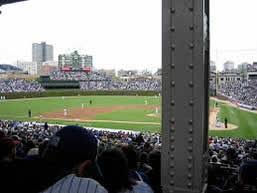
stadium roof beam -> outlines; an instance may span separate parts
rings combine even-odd
[[[0,0],[0,7],[2,5],[14,3],[25,1],[28,1],[26,0]]]
[[[189,0],[185,1],[179,0],[162,0],[162,81],[163,85],[162,90],[162,185],[164,193],[196,193],[205,192],[207,180],[208,130],[209,100],[208,92],[209,76],[209,0]]]

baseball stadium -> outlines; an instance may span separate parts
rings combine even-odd
[[[0,22],[5,20],[0,40],[0,193],[7,193],[187,193],[257,193],[257,62],[248,55],[251,60],[237,65],[232,61],[220,62],[218,55],[215,62],[211,61],[210,30],[210,0],[204,0],[121,0],[95,1],[90,0],[64,1],[40,0],[0,0]],[[157,62],[153,58],[158,58],[156,49],[153,54],[146,47],[157,48],[155,39],[147,33],[154,32],[162,19],[162,36],[160,50],[161,66],[148,64]],[[32,52],[31,60],[18,59],[26,56],[25,52]],[[139,59],[144,58],[150,69],[143,69],[144,62]],[[162,12],[155,13],[157,5],[162,7]],[[223,12],[214,7],[217,16]],[[100,51],[98,47],[103,47],[104,54]],[[244,7],[237,0],[236,5]],[[112,62],[107,66],[109,56]],[[115,28],[110,24],[113,19]],[[150,9],[144,9],[147,3]],[[224,69],[218,69],[222,64]],[[159,16],[159,23],[155,19]],[[234,17],[239,16],[237,11]],[[108,69],[112,65],[116,67]]]

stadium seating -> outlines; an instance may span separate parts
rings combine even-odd
[[[14,189],[18,187],[26,192],[41,191],[45,190],[53,184],[71,172],[70,169],[63,173],[58,170],[68,163],[66,168],[76,160],[82,158],[76,156],[81,155],[81,150],[80,146],[84,145],[92,151],[95,147],[91,146],[95,137],[98,142],[97,154],[106,161],[103,166],[102,162],[98,165],[91,164],[84,166],[87,172],[80,175],[99,181],[98,187],[100,192],[100,186],[109,190],[114,190],[107,183],[109,179],[104,178],[105,175],[111,176],[116,180],[115,173],[110,174],[108,168],[103,169],[113,162],[120,163],[124,173],[128,173],[128,178],[132,178],[140,184],[148,193],[153,190],[157,193],[161,192],[160,179],[160,162],[161,138],[159,134],[155,133],[146,133],[98,130],[87,128],[76,130],[77,126],[75,126],[75,131],[63,131],[62,126],[56,125],[41,124],[36,122],[29,122],[7,121],[2,120],[0,123],[0,163],[1,171],[8,171],[12,172],[12,176],[17,175],[12,182]],[[257,156],[257,141],[232,138],[209,137],[209,183],[208,192],[236,192],[237,189],[243,192],[250,188],[253,192],[256,190],[257,178],[256,172],[257,162],[252,160],[256,160]],[[47,173],[43,171],[48,169],[49,166],[41,165],[46,160],[56,160],[55,147],[61,148],[57,152],[64,151],[65,154],[60,154],[61,158],[71,154],[69,158],[61,159],[66,161],[62,164],[58,157],[58,164],[62,165],[54,169],[50,166],[51,172]],[[47,179],[37,180],[32,180],[33,176],[39,175],[37,172],[41,172],[43,177],[49,177]],[[117,188],[123,187],[136,189],[137,186],[125,184],[118,184]],[[4,172],[0,174],[1,178],[5,183],[8,179],[8,173]],[[19,172],[24,171],[24,166],[29,171],[26,175]],[[38,166],[43,167],[38,169],[36,173],[33,168]],[[22,180],[23,175],[31,181]],[[50,151],[48,156],[45,157],[45,151]],[[125,178],[119,181],[128,183]],[[99,165],[104,168],[99,170]],[[108,154],[113,156],[111,159]],[[16,151],[12,151],[15,147]],[[119,173],[120,171],[112,171]],[[11,193],[12,188],[9,187]],[[30,184],[33,182],[35,185]]]

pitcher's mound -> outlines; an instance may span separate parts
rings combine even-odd
[[[232,124],[228,124],[227,127],[228,128],[225,128],[225,124],[219,121],[217,121],[217,117],[219,112],[219,108],[212,108],[210,109],[209,120],[209,130],[224,131],[233,130],[238,129],[238,126]]]
[[[145,115],[149,117],[158,117],[158,118],[162,116],[158,113],[159,114],[153,113],[150,114]]]

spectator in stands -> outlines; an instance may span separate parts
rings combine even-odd
[[[63,183],[65,191],[66,184],[72,181],[75,183],[71,190],[77,190],[75,184],[81,181],[81,189],[88,181],[98,187],[96,191],[104,191],[98,183],[90,179],[92,178],[102,183],[103,175],[98,166],[94,162],[92,156],[86,157],[79,159],[79,155],[86,150],[85,157],[93,148],[87,146],[82,149],[84,142],[80,143],[80,141],[88,141],[88,137],[78,138],[77,135],[81,136],[85,130],[80,134],[76,132],[61,132],[63,127],[49,124],[47,128],[42,124],[34,122],[4,121],[0,121],[0,143],[6,144],[3,139],[9,138],[15,141],[16,157],[14,153],[13,142],[6,146],[9,153],[5,154],[3,160],[0,164],[0,174],[1,188],[7,192],[22,192],[31,193],[43,191],[53,191],[57,188],[60,188],[56,182]],[[224,190],[243,192],[248,188],[254,192],[255,174],[254,164],[250,164],[246,167],[241,166],[240,173],[238,172],[241,164],[247,163],[249,160],[257,160],[257,141],[237,138],[233,138],[209,137],[209,180],[208,178],[209,187],[215,187],[207,193],[216,192],[220,192]],[[119,147],[125,152],[128,159],[129,172],[129,176],[132,181],[138,181],[142,179],[150,185],[155,192],[161,192],[160,179],[160,162],[161,136],[157,133],[141,133],[129,131],[98,130],[90,128],[87,135],[95,137],[99,145],[98,152],[100,155],[107,150]],[[67,152],[67,144],[69,148]]]
[[[18,143],[11,138],[7,137],[2,137],[0,140],[0,161],[1,163],[6,162],[10,162],[14,160],[16,155],[16,144]]]
[[[150,187],[145,183],[141,180],[136,180],[132,178],[129,177],[129,172],[128,163],[126,159],[126,158],[122,152],[116,149],[105,150],[99,157],[97,161],[103,176],[102,180],[101,181],[104,186],[105,186],[109,193],[121,193],[123,192],[128,193],[132,192],[137,193],[151,193],[152,191]]]
[[[149,183],[149,181],[147,177],[144,173],[137,171],[138,157],[137,153],[132,145],[128,145],[130,146],[124,146],[123,145],[122,150],[126,157],[128,161],[129,175],[130,179],[134,180],[135,181],[143,181]]]
[[[0,131],[0,139],[4,137],[5,137],[5,133],[1,130]]]
[[[74,192],[83,193],[108,193],[107,190],[96,181],[94,179],[88,178],[78,177],[73,174],[72,174],[63,178],[56,183],[45,191],[41,193],[76,193]]]
[[[94,164],[97,153],[97,140],[91,132],[83,128],[76,126],[68,126],[63,128],[59,131],[51,138],[45,151],[43,154],[43,158],[48,164],[52,164],[59,168],[56,174],[51,178],[55,179],[59,179],[68,175],[70,176],[63,181],[65,186],[69,185],[64,183],[69,183],[69,178],[81,177],[84,176],[88,177],[92,177],[91,175],[97,176],[97,173],[92,173],[91,169]],[[59,183],[57,183],[50,188],[49,187],[49,191],[53,189],[57,191],[59,187]],[[76,178],[78,180],[80,178]]]
[[[44,149],[44,151],[38,159],[26,159],[14,161],[13,164],[5,165],[0,165],[1,168],[0,179],[3,184],[2,187],[8,189],[8,192],[17,192],[17,191],[29,193],[39,192],[46,190],[46,192],[51,191],[52,193],[56,192],[56,187],[59,187],[56,182],[67,176],[63,181],[63,192],[65,192],[65,188],[67,188],[70,179],[81,180],[75,176],[82,176],[91,177],[91,174],[97,176],[97,172],[93,167],[97,151],[97,140],[91,132],[83,128],[75,126],[67,126],[58,131],[49,141]],[[98,188],[93,191],[106,193],[106,191],[94,180],[82,178],[84,186],[86,182],[91,183],[98,187]],[[85,186],[80,188],[86,188]],[[50,187],[50,189],[46,188]]]
[[[242,164],[240,168],[239,175],[239,183],[234,186],[231,190],[222,191],[222,193],[256,193],[257,191],[257,163],[256,159],[255,161],[250,160],[252,161],[247,161]]]
[[[148,174],[148,172],[152,170],[152,168],[149,164],[148,159],[148,153],[144,152],[142,152],[140,156],[139,164],[138,167],[138,171],[144,173],[144,174]]]
[[[152,188],[155,193],[162,193],[161,182],[161,152],[157,150],[153,150],[149,155],[149,165],[151,166],[152,170],[151,170],[147,173],[149,180],[150,184]]]

